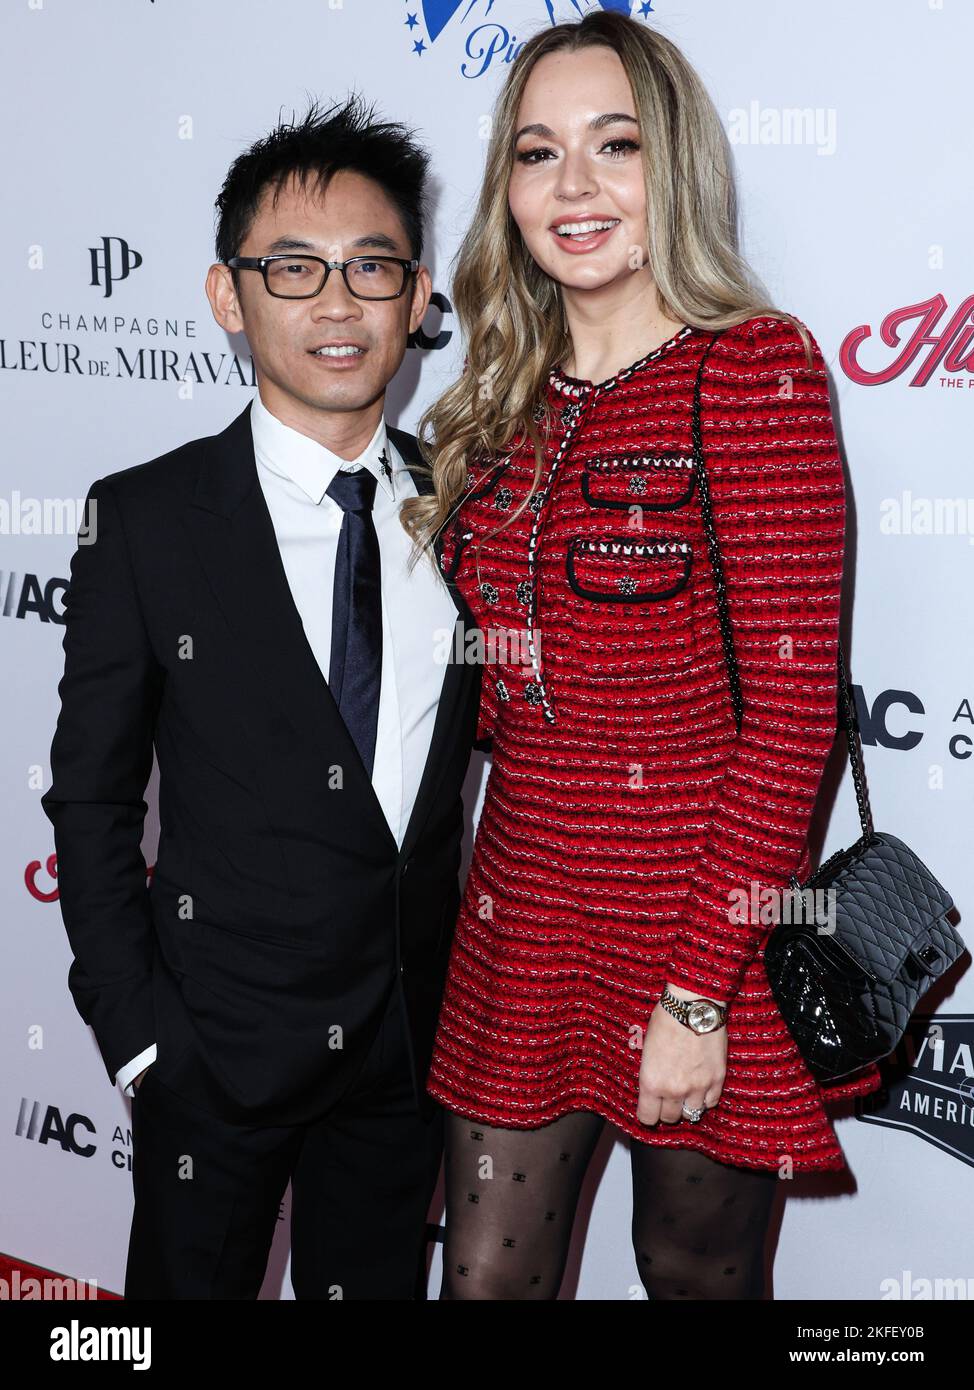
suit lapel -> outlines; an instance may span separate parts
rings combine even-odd
[[[308,747],[317,750],[328,766],[336,764],[343,769],[343,788],[349,797],[348,814],[371,825],[375,832],[396,843],[357,750],[311,648],[290,589],[268,508],[257,478],[249,404],[222,433],[207,440],[194,495],[184,514],[202,565],[223,614],[251,668],[254,681],[284,713]]]
[[[429,495],[433,490],[434,485],[427,466],[421,456],[414,436],[387,425],[387,435],[402,457],[420,495]],[[470,620],[471,614],[465,602],[453,583],[449,583],[447,587],[460,616],[465,622]],[[434,551],[437,568],[441,569],[442,557],[442,533],[438,533],[434,542]]]
[[[408,857],[434,803],[449,757],[449,745],[455,731],[464,693],[470,691],[469,681],[476,679],[479,669],[457,660],[457,654],[465,651],[465,633],[468,622],[472,623],[472,616],[465,602],[454,585],[449,583],[448,588],[458,612],[449,662],[446,667],[428,755],[411,816],[405,834],[401,851],[402,858]],[[401,455],[420,494],[427,495],[433,491],[433,482],[419,452],[413,436],[387,426],[387,434]],[[438,536],[435,548],[436,565],[441,563],[441,545]]]
[[[327,767],[337,763],[344,770],[344,787],[349,796],[349,816],[368,823],[396,849],[396,841],[336,703],[312,651],[290,589],[269,511],[258,481],[249,404],[223,432],[206,440],[195,493],[184,515],[200,561],[221,610],[250,666],[254,681],[282,711],[308,746],[317,750]],[[450,659],[446,667],[426,763],[399,856],[408,857],[428,816],[449,760],[449,750],[462,700],[480,670],[455,658],[463,653],[466,625],[475,625],[460,592],[451,584],[448,588],[458,613]],[[429,493],[433,486],[412,436],[387,426],[388,436],[402,456],[421,494]]]

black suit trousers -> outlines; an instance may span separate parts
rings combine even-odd
[[[296,1299],[408,1299],[425,1297],[426,1216],[437,1179],[442,1151],[443,1113],[438,1106],[429,1120],[418,1114],[410,1072],[401,989],[391,991],[383,1022],[358,1074],[336,1103],[311,1123],[277,1127],[228,1123],[167,1088],[150,1065],[133,1098],[133,1183],[135,1199],[125,1283],[126,1299],[255,1299],[260,1292],[286,1186],[291,1181],[291,1279]]]

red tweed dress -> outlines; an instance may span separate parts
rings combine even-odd
[[[547,441],[542,483],[515,521],[491,537],[530,491],[534,452],[520,439],[497,466],[475,469],[440,560],[476,616],[486,654],[479,736],[493,736],[493,758],[451,955],[427,1090],[443,1107],[492,1126],[535,1129],[571,1111],[593,1111],[642,1143],[695,1149],[731,1165],[788,1171],[842,1169],[846,1160],[824,1106],[829,1099],[863,1095],[882,1084],[876,1065],[823,1087],[809,1072],[772,997],[761,959],[769,931],[758,912],[733,912],[731,892],[753,895],[807,873],[810,816],[835,729],[837,636],[844,532],[844,491],[822,355],[816,342],[811,369],[794,326],[760,316],[723,332],[704,364],[700,412],[703,449],[723,561],[744,705],[742,732],[736,735],[693,459],[691,409],[697,367],[713,334],[688,326],[648,355],[599,384],[553,372],[535,416]],[[635,1118],[643,1031],[667,981],[729,1003],[727,1072],[720,1101],[699,1120],[645,1127]]]

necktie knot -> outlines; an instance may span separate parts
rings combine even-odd
[[[345,512],[368,513],[373,510],[377,484],[376,476],[367,468],[361,467],[354,471],[345,472],[338,470],[326,492]]]

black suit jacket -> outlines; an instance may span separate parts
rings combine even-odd
[[[61,909],[74,957],[68,981],[76,1005],[97,1039],[109,1076],[155,1041],[158,1075],[171,1089],[226,1118],[269,1124],[301,1123],[323,1112],[349,1084],[374,1038],[391,988],[403,988],[418,1103],[430,1115],[425,1083],[457,905],[462,828],[461,788],[476,730],[481,667],[455,659],[472,616],[454,589],[460,640],[446,668],[428,759],[401,852],[308,642],[290,590],[256,469],[248,405],[224,431],[93,483],[97,543],[76,549],[66,601],[61,708],[51,750],[52,786],[40,800],[54,828]],[[159,767],[160,841],[151,886],[140,847],[154,743]],[[388,429],[409,467],[422,464],[413,436]],[[419,490],[429,490],[427,477],[413,472]]]

